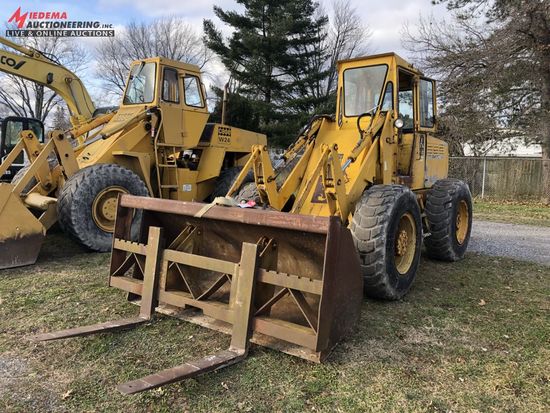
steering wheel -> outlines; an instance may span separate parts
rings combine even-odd
[[[363,135],[371,126],[373,122],[374,118],[374,116],[378,108],[378,105],[358,116],[357,121],[357,127],[361,135]],[[367,116],[370,116],[371,118],[370,122],[367,128],[368,129],[363,130],[361,127],[361,122],[362,118]]]

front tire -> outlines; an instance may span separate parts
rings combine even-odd
[[[146,186],[139,176],[130,170],[115,164],[100,164],[84,168],[72,176],[65,184],[58,199],[58,220],[63,231],[83,245],[94,251],[103,252],[111,251],[113,234],[118,195],[125,193],[140,196],[148,196],[149,193]],[[133,239],[137,239],[141,217],[141,213],[137,212],[133,219],[131,232]]]
[[[364,291],[366,295],[371,297],[392,300],[400,299],[408,292],[415,278],[419,263],[421,250],[422,232],[420,209],[415,194],[406,187],[398,185],[376,185],[365,191],[356,206],[351,223],[351,230],[354,242],[359,255],[364,281]]]
[[[471,195],[468,185],[461,180],[448,178],[437,181],[427,193],[425,210],[431,235],[424,239],[428,256],[435,259],[452,262],[463,258],[469,242],[472,224],[472,202]]]

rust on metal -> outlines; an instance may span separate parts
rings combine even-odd
[[[163,244],[162,229],[155,227],[151,227],[148,232],[148,244],[143,246],[140,250],[145,256],[145,269],[144,273],[145,277],[142,281],[134,281],[133,285],[139,284],[141,288],[134,290],[142,296],[139,317],[128,318],[91,325],[78,327],[54,332],[41,334],[30,338],[34,341],[48,341],[90,335],[98,333],[104,333],[133,327],[150,320],[156,305],[156,292],[158,269]],[[125,284],[118,284],[122,287],[128,286]]]
[[[187,362],[181,365],[161,371],[139,379],[127,382],[117,386],[117,389],[124,394],[133,394],[183,380],[195,377],[199,375],[225,367],[240,361],[246,356],[230,350],[226,350],[197,360]]]
[[[327,218],[306,215],[290,214],[273,214],[272,211],[266,211],[255,209],[230,208],[219,206],[215,206],[208,211],[204,216],[210,220],[214,220],[229,221],[252,225],[269,225],[274,228],[287,229],[302,230],[314,233],[326,234],[328,230],[328,223]],[[158,212],[166,214],[173,214],[191,217],[198,213],[204,205],[200,203],[176,201],[172,200],[143,197],[139,197],[128,195],[122,195],[120,199],[120,206],[124,208],[143,209],[152,212]]]
[[[84,326],[48,333],[41,334],[31,337],[31,341],[49,341],[74,337],[84,336],[93,334],[110,332],[130,328],[148,321],[147,318],[136,317],[132,318],[121,319],[92,325]]]
[[[189,361],[179,366],[167,369],[151,375],[119,385],[117,389],[124,394],[132,394],[186,379],[218,369],[225,367],[240,361],[246,357],[249,346],[250,326],[252,311],[256,273],[258,262],[258,245],[245,243],[243,247],[241,259],[236,272],[232,274],[236,283],[238,283],[234,308],[234,321],[230,346],[228,350],[204,357],[193,361]]]
[[[215,206],[200,218],[194,216],[202,208],[202,204],[179,202],[122,195],[119,204],[119,213],[127,215],[142,212],[142,232],[147,234],[147,228],[154,226],[163,227],[168,247],[163,251],[158,298],[160,306],[199,311],[209,318],[235,326],[235,305],[237,289],[234,273],[235,266],[239,264],[244,243],[255,244],[260,248],[260,260],[254,297],[253,317],[251,323],[253,333],[270,339],[261,341],[276,343],[271,347],[280,347],[281,340],[286,345],[303,347],[308,359],[323,360],[337,343],[358,321],[362,299],[362,281],[359,262],[349,230],[342,225],[338,217],[317,217],[258,210],[247,210]],[[122,223],[116,231],[125,232]]]
[[[130,300],[140,302],[140,316],[126,323],[131,326],[133,321],[149,319],[154,311],[182,315],[191,322],[231,334],[231,343],[229,349],[119,385],[118,390],[125,394],[132,394],[189,378],[233,364],[245,358],[251,341],[287,352],[312,361],[322,361],[342,337],[349,332],[358,320],[362,298],[362,280],[359,263],[349,230],[342,226],[338,217],[320,218],[257,210],[245,211],[238,208],[212,207],[200,219],[195,216],[203,205],[123,195],[118,199],[109,281],[109,285],[126,291]],[[119,321],[43,335],[45,340],[105,331]],[[131,239],[131,218],[140,213],[142,220],[141,235],[137,241]]]

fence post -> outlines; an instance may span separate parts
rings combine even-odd
[[[481,197],[482,199],[484,198],[485,188],[486,170],[486,156],[484,156],[483,162],[483,166],[482,183]]]

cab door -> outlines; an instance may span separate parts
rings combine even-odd
[[[423,153],[420,149],[420,144],[421,138],[418,133],[418,120],[416,106],[417,89],[415,88],[417,76],[404,68],[398,67],[397,92],[397,108],[398,116],[403,122],[403,126],[399,132],[398,177],[398,183],[410,186],[418,179],[422,182],[424,169],[422,165],[418,166],[423,160]]]
[[[180,83],[178,80],[180,76],[180,72],[175,68],[163,65],[161,75],[160,102],[161,106],[163,119],[162,118],[163,125],[164,141],[175,146],[182,146],[184,141],[185,135],[183,128],[182,96]]]
[[[193,147],[197,146],[209,116],[209,114],[206,103],[206,98],[205,89],[197,73],[186,72],[182,80],[184,95],[183,122],[183,126],[186,136],[186,140],[189,146]]]
[[[436,115],[435,111],[436,105],[435,82],[431,79],[423,77],[419,77],[416,83],[416,103],[415,101],[417,123],[416,127],[419,145],[419,150],[422,156],[422,164],[415,166],[418,168],[423,167],[422,180],[416,180],[414,183],[415,188],[423,188],[431,186],[432,177],[428,165],[431,158],[430,143],[435,139],[436,127]]]
[[[422,183],[423,187],[427,188],[432,186],[436,181],[447,176],[448,170],[448,144],[445,142],[435,137],[437,124],[436,126],[436,92],[435,81],[421,76],[417,84],[418,94],[417,104],[418,106],[418,132],[424,137],[425,147],[424,155],[425,159],[424,166],[424,179]]]

